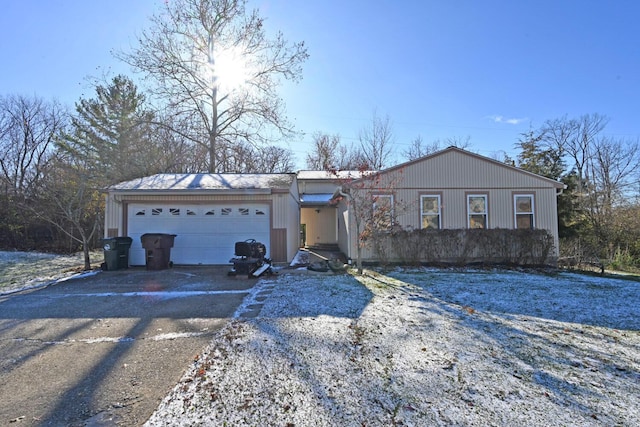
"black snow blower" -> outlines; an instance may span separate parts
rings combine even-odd
[[[235,243],[235,256],[229,261],[233,264],[233,268],[227,275],[234,276],[239,274],[248,276],[249,278],[254,277],[258,277],[265,274],[273,274],[271,267],[271,260],[266,257],[266,246],[262,243],[258,242],[253,239],[249,239],[245,241]]]

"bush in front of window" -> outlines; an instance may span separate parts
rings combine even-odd
[[[547,230],[532,229],[416,229],[395,227],[389,232],[375,234],[373,248],[381,265],[399,263],[405,265],[453,265],[460,266],[474,264],[522,266],[542,266],[555,265],[553,236]]]

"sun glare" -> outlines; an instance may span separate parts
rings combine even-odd
[[[239,49],[227,49],[216,52],[215,62],[213,66],[213,71],[216,82],[220,88],[230,91],[238,89],[244,86],[250,77],[250,68],[246,59]]]

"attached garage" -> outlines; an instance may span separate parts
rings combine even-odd
[[[266,204],[238,203],[226,205],[210,204],[203,205],[183,204],[166,204],[156,203],[146,204],[137,203],[128,205],[128,236],[134,238],[130,252],[130,265],[145,265],[145,257],[140,238],[143,234],[160,230],[164,233],[177,234],[172,251],[172,261],[177,264],[226,264],[232,255],[235,242],[254,239],[270,247],[270,206]]]
[[[105,224],[105,237],[128,236],[133,239],[129,258],[130,264],[136,266],[145,264],[145,254],[140,237],[146,233],[164,233],[176,235],[171,253],[171,261],[178,265],[205,265],[228,264],[234,253],[235,242],[254,238],[267,246],[267,256],[278,262],[285,262],[293,258],[297,249],[299,214],[297,187],[294,174],[161,174],[115,185],[108,190]]]

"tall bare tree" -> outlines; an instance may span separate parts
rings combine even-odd
[[[163,13],[151,17],[151,27],[142,33],[135,50],[117,55],[155,83],[152,88],[154,94],[169,105],[180,115],[187,115],[197,119],[198,125],[195,134],[185,134],[196,142],[205,146],[208,152],[210,172],[219,172],[218,147],[224,144],[248,143],[254,145],[292,135],[293,128],[285,117],[283,102],[276,92],[282,78],[295,81],[301,78],[302,65],[308,56],[304,42],[289,44],[279,31],[272,38],[268,36],[257,10],[246,11],[246,0],[174,0],[164,3]]]
[[[359,137],[361,155],[370,170],[381,170],[385,168],[391,160],[394,139],[391,121],[388,115],[381,117],[374,111],[370,125],[365,127],[360,130]]]
[[[584,115],[576,119],[568,119],[566,116],[562,118],[547,121],[542,129],[543,139],[562,157],[567,156],[570,160],[577,174],[578,180],[578,186],[577,190],[579,194],[583,193],[585,184],[585,180],[590,159],[593,157],[593,150],[596,140],[605,127],[609,120],[606,116],[595,113]]]

